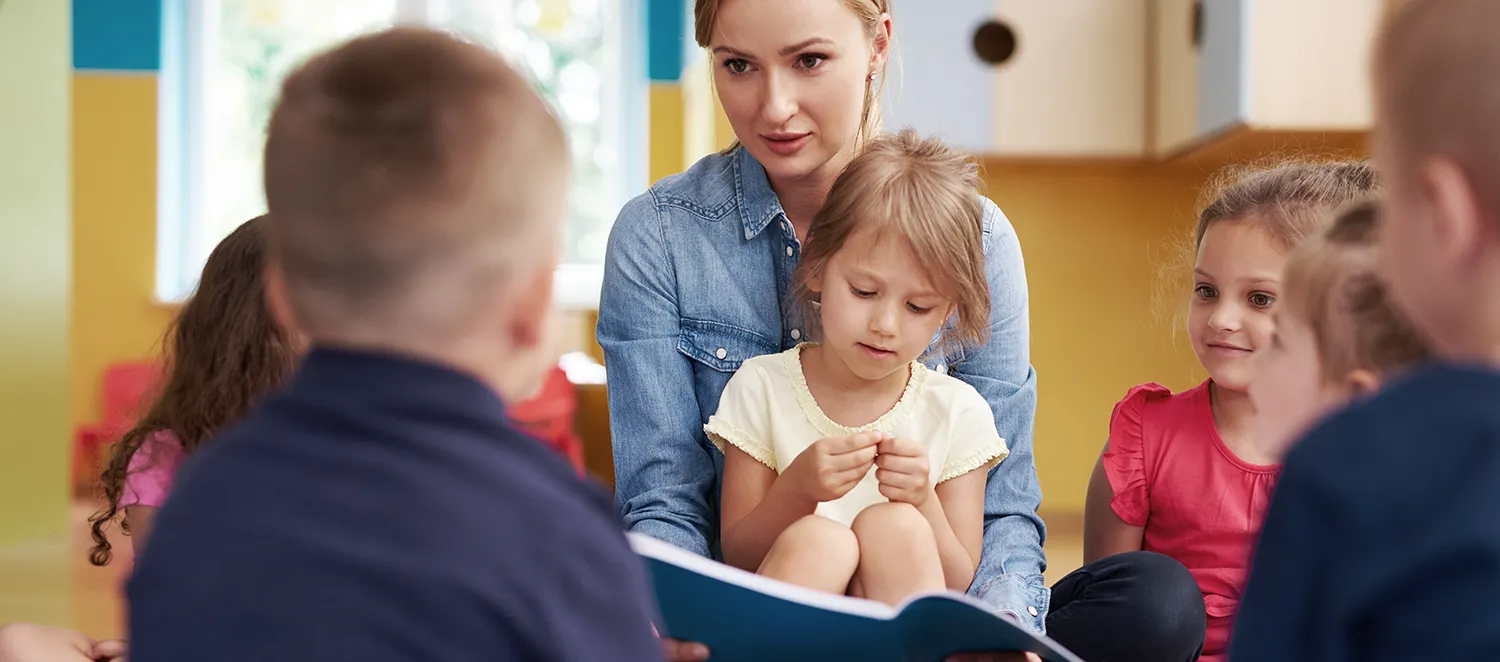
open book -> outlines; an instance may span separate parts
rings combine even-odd
[[[1051,662],[1081,662],[1076,656],[1044,636],[1031,633],[981,602],[955,591],[915,596],[896,609],[882,603],[806,589],[727,566],[641,534],[628,533],[634,551],[646,559],[661,613],[657,626],[661,636],[704,643],[712,652],[711,662],[783,662],[845,660],[908,662],[939,662],[952,653],[978,651],[1030,651]]]

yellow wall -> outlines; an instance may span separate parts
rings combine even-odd
[[[100,416],[99,377],[109,364],[152,357],[173,310],[154,302],[156,219],[157,77],[149,73],[79,73],[74,75],[74,223],[73,252],[71,409],[74,425],[94,421]]]
[[[1174,343],[1171,319],[1163,319],[1156,301],[1158,265],[1170,257],[1170,244],[1190,226],[1197,192],[1205,178],[1200,170],[1142,165],[1028,166],[986,163],[986,193],[1002,208],[1018,231],[1027,268],[1031,313],[1033,363],[1037,371],[1039,399],[1035,434],[1035,455],[1044,495],[1044,510],[1050,513],[1082,511],[1090,471],[1104,442],[1112,406],[1133,384],[1156,380],[1177,390],[1201,380],[1201,371],[1185,341]]]
[[[0,349],[0,416],[5,426],[0,445],[0,545],[64,532],[67,505],[68,413],[67,395],[69,311],[69,89],[71,53],[70,3],[51,0],[8,1],[0,12],[0,167]]]

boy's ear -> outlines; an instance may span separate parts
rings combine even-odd
[[[295,336],[299,335],[301,328],[295,317],[288,293],[286,289],[284,275],[277,262],[273,260],[266,264],[263,272],[264,294],[266,306],[274,322],[280,326],[288,335]]]
[[[556,259],[542,260],[524,281],[524,287],[518,288],[512,296],[514,308],[510,317],[512,342],[520,347],[529,349],[551,344],[551,335],[555,281]]]
[[[1435,209],[1433,221],[1443,256],[1462,264],[1464,259],[1483,246],[1480,240],[1487,230],[1476,190],[1466,173],[1458,163],[1447,157],[1435,157],[1425,160],[1420,170],[1421,182]]]
[[[1361,368],[1354,370],[1347,375],[1346,382],[1352,394],[1356,397],[1364,397],[1374,394],[1381,386],[1381,380],[1379,375],[1371,370]]]

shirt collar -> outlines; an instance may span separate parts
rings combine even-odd
[[[744,147],[740,145],[732,155],[737,205],[740,212],[746,239],[753,239],[766,229],[774,220],[785,214],[777,196],[771,187],[765,170]]]

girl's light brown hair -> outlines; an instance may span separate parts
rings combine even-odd
[[[1180,283],[1191,273],[1205,234],[1213,224],[1226,221],[1255,223],[1269,234],[1277,248],[1284,254],[1290,253],[1304,238],[1318,230],[1339,206],[1377,192],[1381,186],[1379,174],[1370,162],[1349,160],[1273,160],[1225,167],[1218,172],[1200,195],[1193,232],[1177,245],[1176,258],[1163,265],[1158,278],[1158,304],[1170,312],[1167,316],[1181,323],[1185,311]],[[1174,332],[1184,325],[1173,325]]]
[[[100,480],[107,505],[90,518],[95,545],[90,553],[91,564],[105,566],[113,555],[104,529],[120,515],[120,504],[130,460],[149,436],[158,431],[171,431],[189,455],[222,428],[243,418],[262,396],[281,386],[296,364],[298,353],[287,334],[272,318],[264,299],[263,274],[266,265],[265,216],[243,223],[218,244],[208,257],[195,292],[183,305],[164,337],[164,373],[150,408],[114,446]]]
[[[803,254],[792,279],[792,301],[810,304],[815,298],[809,283],[823,273],[829,261],[856,232],[875,232],[877,240],[896,240],[907,246],[916,262],[928,270],[927,276],[942,296],[954,303],[956,312],[944,337],[944,344],[981,344],[987,340],[990,300],[982,242],[983,204],[977,190],[979,182],[976,163],[934,138],[922,138],[909,129],[870,141],[838,177],[807,233]],[[817,314],[808,314],[809,323],[816,322]],[[816,335],[817,324],[809,324]]]
[[[1374,167],[1364,161],[1336,161],[1310,162],[1290,161],[1269,166],[1261,165],[1236,166],[1222,170],[1200,200],[1198,219],[1194,234],[1193,249],[1199,249],[1209,225],[1226,220],[1250,220],[1261,224],[1271,235],[1280,249],[1287,253],[1304,238],[1319,228],[1333,209],[1352,200],[1371,194],[1380,186],[1380,179]]]
[[[1324,379],[1337,382],[1360,368],[1385,376],[1432,358],[1431,347],[1392,304],[1387,286],[1380,277],[1376,246],[1380,224],[1377,202],[1365,198],[1340,209],[1325,232],[1310,238],[1296,249],[1287,263],[1283,285],[1285,313],[1307,324],[1314,335]]]
[[[856,145],[879,134],[881,129],[881,117],[879,104],[880,90],[877,80],[884,83],[886,67],[882,63],[875,80],[866,80],[860,127],[855,139]],[[891,0],[842,0],[846,7],[859,18],[872,45],[879,36],[882,16],[890,13]],[[719,8],[723,0],[695,0],[694,14],[695,26],[695,40],[700,48],[709,48]],[[729,152],[739,147],[740,143],[737,139],[724,152]]]

